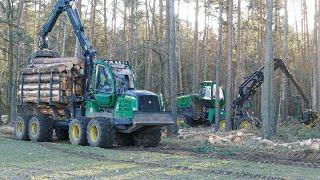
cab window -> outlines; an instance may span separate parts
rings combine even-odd
[[[98,65],[96,69],[96,91],[104,93],[112,93],[112,84],[113,84],[111,75],[108,70],[108,69],[101,65]]]

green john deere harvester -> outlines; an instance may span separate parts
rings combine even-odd
[[[220,119],[218,126],[220,130],[224,130],[226,126],[225,116],[225,112],[224,108],[225,104],[223,92],[220,86],[219,89],[221,96],[218,98],[215,97],[216,86],[214,82],[210,81],[205,81],[200,84],[200,89],[199,94],[182,95],[177,98],[177,107],[179,114],[177,122],[181,124],[185,123],[191,126],[203,124],[213,124],[215,117],[215,101],[219,98],[221,110]],[[249,129],[253,127],[260,127],[261,123],[258,118],[253,117],[248,111],[248,103],[250,104],[252,98],[256,93],[258,89],[262,84],[264,80],[264,76],[263,72],[264,68],[263,66],[245,78],[238,88],[238,92],[233,101],[233,110],[231,120],[233,129]],[[315,112],[310,109],[310,102],[302,87],[298,82],[282,59],[276,58],[274,60],[274,70],[280,69],[293,84],[295,86],[306,106],[304,110],[300,112],[300,116],[299,121],[307,125],[314,126],[320,122],[319,113]]]
[[[215,97],[216,85],[213,81],[204,81],[200,83],[199,94],[186,94],[178,96],[177,100],[177,104],[178,114],[177,124],[181,126],[185,125],[194,126],[200,125],[204,124],[209,125],[213,124],[215,121],[215,102],[217,98]],[[224,111],[225,104],[224,93],[221,87],[219,87],[220,95],[219,99],[221,110],[220,119],[221,127],[225,125],[225,109]]]

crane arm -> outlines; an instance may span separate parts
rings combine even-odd
[[[310,108],[310,102],[307,96],[303,90],[301,86],[296,79],[291,73],[288,68],[285,64],[283,60],[281,59],[274,59],[274,66],[275,70],[278,69],[280,69],[286,76],[294,85],[298,91],[301,95],[302,98],[306,104],[308,109]]]
[[[42,27],[42,29],[40,33],[39,42],[39,48],[42,50],[48,48],[47,40],[46,39],[47,35],[51,32],[57,20],[61,13],[66,12],[73,28],[75,34],[80,43],[81,47],[85,50],[85,55],[95,56],[95,52],[90,42],[84,33],[84,28],[80,20],[77,10],[72,8],[72,7],[70,3],[71,2],[75,0],[58,0],[54,7],[53,8],[47,21],[46,22]]]
[[[48,19],[45,24],[44,24],[40,33],[39,40],[39,46],[40,50],[47,49],[48,49],[48,45],[46,39],[47,35],[51,32],[58,18],[61,13],[66,12],[70,21],[75,34],[80,43],[80,45],[82,48],[84,52],[85,62],[84,72],[85,88],[84,90],[86,93],[90,91],[89,88],[90,88],[91,80],[92,62],[95,57],[96,53],[92,45],[86,36],[84,32],[84,28],[80,20],[77,10],[72,8],[72,6],[73,5],[69,4],[75,0],[58,0],[52,10]]]
[[[249,76],[245,78],[245,80],[238,88],[238,93],[237,97],[234,102],[234,108],[241,109],[244,105],[244,103],[252,97],[253,97],[257,90],[262,84],[264,80],[264,76],[263,74],[264,66],[253,73]],[[285,74],[287,78],[291,80],[307,105],[308,109],[310,105],[310,102],[308,98],[304,92],[301,86],[296,79],[290,72],[282,59],[275,58],[274,61],[274,70],[281,69],[281,71]]]

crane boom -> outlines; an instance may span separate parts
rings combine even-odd
[[[261,86],[264,80],[264,73],[263,75],[264,66],[253,73],[249,76],[245,78],[245,80],[238,88],[238,95],[235,101],[234,102],[234,107],[238,109],[243,107],[244,103],[254,95],[259,87]],[[308,108],[310,108],[310,102],[308,98],[304,92],[301,86],[296,79],[290,72],[282,59],[276,58],[274,60],[274,70],[280,69],[286,76],[293,83],[303,99]]]
[[[243,107],[246,101],[247,101],[252,97],[254,96],[257,90],[262,84],[264,80],[264,75],[263,73],[264,67],[262,67],[247,77],[246,77],[244,82],[238,87],[238,93],[237,97],[234,101],[233,103],[234,107],[236,110],[236,115],[241,115],[245,114]],[[302,116],[305,120],[307,122],[314,121],[312,120],[317,119],[317,113],[310,110],[310,101],[307,96],[303,90],[303,89],[296,79],[291,73],[286,65],[282,59],[276,58],[274,60],[274,70],[280,69],[286,76],[294,85],[304,101],[306,106],[307,111],[304,112]]]
[[[85,86],[84,88],[85,96],[90,91],[91,81],[92,62],[94,59],[96,55],[96,53],[91,43],[86,36],[84,32],[84,28],[79,17],[78,12],[77,10],[72,8],[71,2],[75,1],[73,0],[58,0],[52,10],[45,24],[44,24],[40,33],[39,40],[39,50],[48,49],[48,46],[46,38],[47,36],[52,30],[57,20],[61,13],[66,12],[70,21],[75,34],[84,52],[85,63],[84,72],[84,81]]]

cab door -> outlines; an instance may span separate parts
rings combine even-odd
[[[97,64],[95,67],[94,90],[94,95],[96,104],[100,107],[111,107],[114,103],[114,98],[115,87],[114,78],[111,69],[105,65],[101,64]]]

